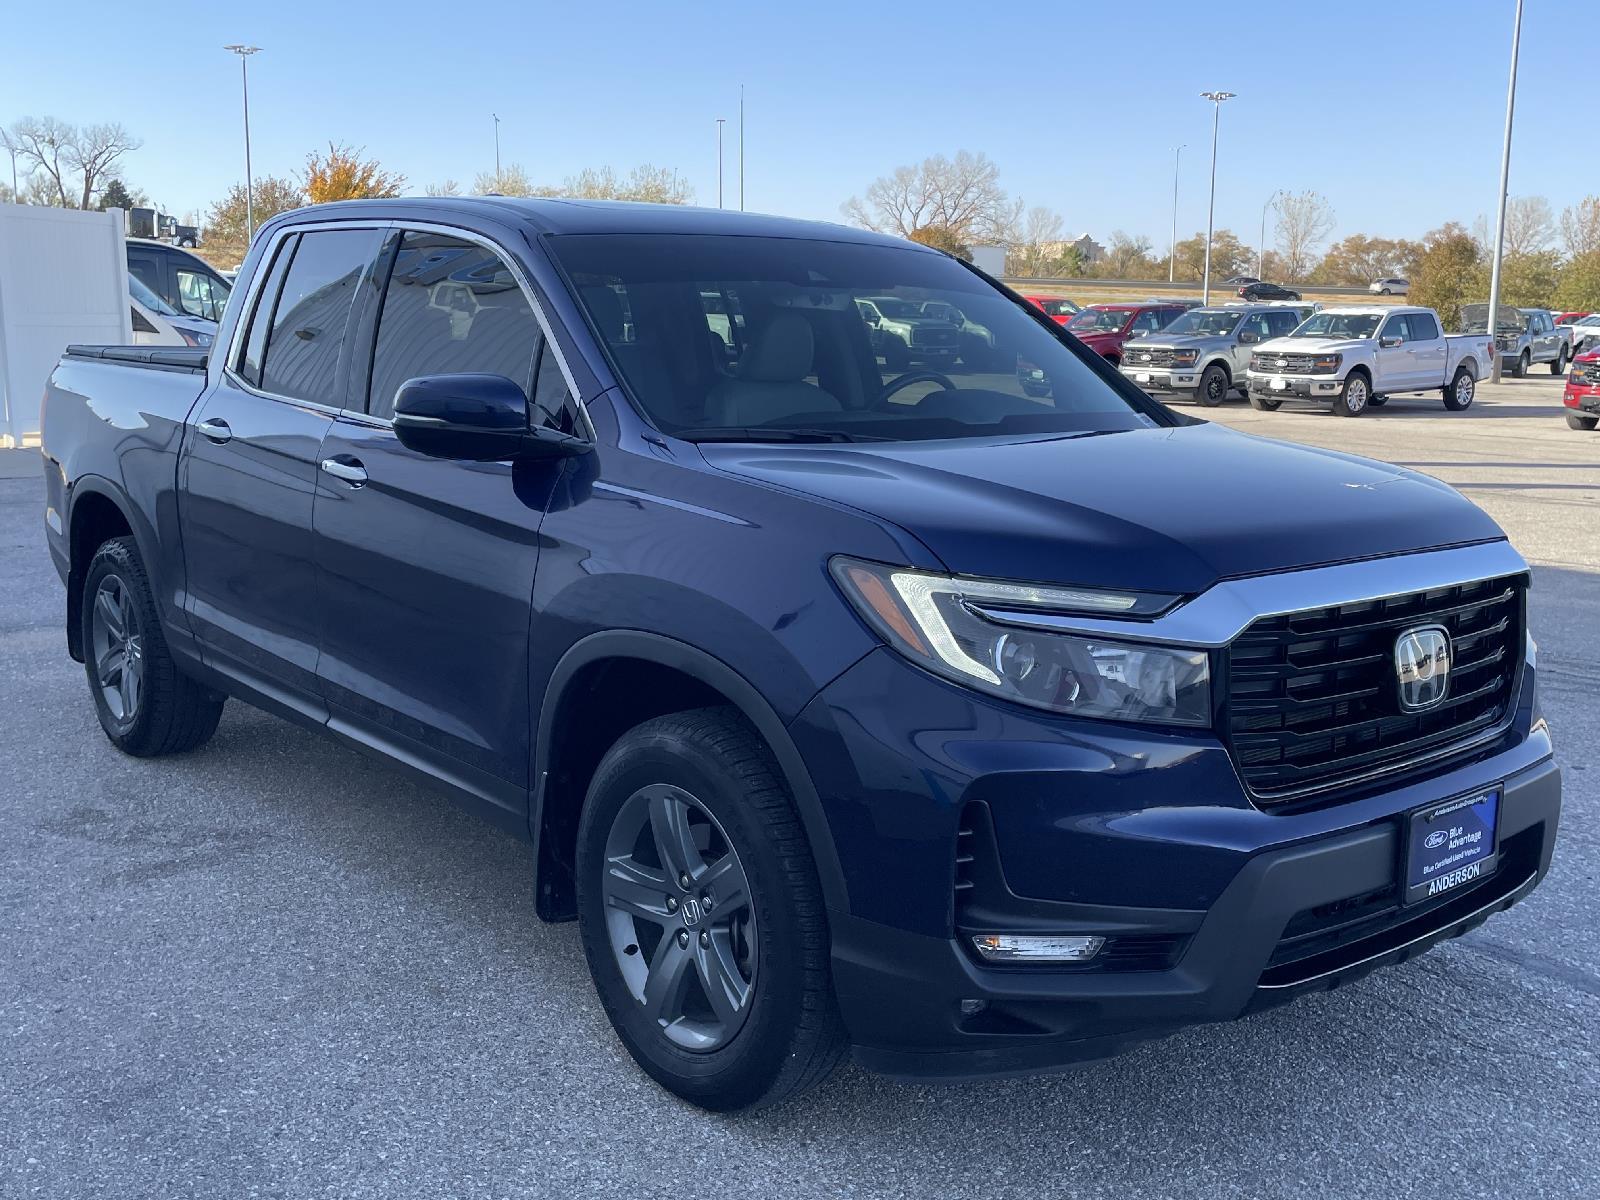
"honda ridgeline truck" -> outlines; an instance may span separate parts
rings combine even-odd
[[[1196,401],[1207,408],[1219,405],[1236,389],[1244,389],[1251,352],[1257,345],[1292,332],[1312,310],[1273,304],[1227,304],[1187,311],[1159,333],[1144,335],[1125,344],[1119,370],[1140,388],[1155,395]]]
[[[432,780],[534,845],[537,916],[576,921],[603,1009],[639,1066],[682,1098],[718,1110],[770,1103],[822,1079],[848,1047],[865,1067],[905,1077],[998,1076],[1104,1056],[1196,1022],[1232,1019],[1415,956],[1529,895],[1550,863],[1561,799],[1527,626],[1528,567],[1487,515],[1442,482],[1393,466],[1234,432],[1163,408],[1036,308],[951,256],[869,232],[731,212],[591,202],[481,198],[357,201],[282,213],[257,234],[213,348],[70,348],[50,379],[44,409],[48,547],[67,589],[66,634],[105,734],[130,756],[173,755],[205,744],[229,698],[256,705]],[[1050,397],[1029,399],[1007,373],[968,376],[884,363],[858,302],[951,303],[1048,376]],[[707,294],[741,315],[731,345],[709,326]]]
[[[1386,403],[1392,393],[1439,391],[1448,410],[1465,411],[1474,399],[1476,381],[1492,368],[1493,344],[1484,334],[1443,335],[1437,314],[1432,309],[1381,305],[1329,308],[1312,315],[1287,336],[1259,345],[1251,355],[1248,373],[1248,399],[1257,410],[1276,411],[1286,399],[1295,398],[1328,404],[1335,414],[1352,418]]]

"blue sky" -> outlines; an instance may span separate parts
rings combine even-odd
[[[1240,93],[1223,108],[1217,222],[1254,241],[1264,201],[1275,188],[1321,190],[1337,212],[1337,231],[1409,236],[1491,210],[1498,171],[1513,0],[1397,4],[1071,3],[986,6],[966,2],[761,4],[635,3],[329,3],[313,6],[66,2],[11,5],[0,39],[0,122],[45,113],[76,122],[119,119],[145,141],[124,165],[128,180],[180,215],[203,208],[243,175],[238,63],[222,44],[248,40],[265,48],[250,61],[255,172],[292,173],[330,139],[356,144],[421,187],[493,167],[492,112],[501,115],[502,158],[551,183],[588,165],[677,167],[704,204],[716,203],[715,117],[728,117],[726,198],[736,205],[738,84],[747,85],[746,203],[750,209],[837,220],[841,202],[896,165],[965,148],[990,154],[1010,192],[1059,211],[1072,231],[1143,233],[1164,247],[1170,220],[1173,146],[1184,142],[1178,236],[1204,228],[1211,106],[1196,94],[1215,87]],[[1584,0],[1527,0],[1511,193],[1546,195],[1557,210],[1600,187],[1600,176],[1580,152],[1593,118],[1573,115],[1587,101]],[[152,14],[147,34],[133,27],[140,8]]]

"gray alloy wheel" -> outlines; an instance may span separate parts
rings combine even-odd
[[[686,790],[669,783],[643,786],[624,802],[613,822],[606,843],[604,876],[600,884],[611,951],[626,986],[647,1016],[674,1045],[691,1052],[709,1052],[725,1046],[737,1035],[749,1012],[758,963],[756,931],[749,882],[735,849],[710,811]]]
[[[1475,378],[1468,367],[1462,366],[1458,370],[1452,382],[1444,391],[1444,404],[1450,411],[1464,411],[1470,407],[1475,397]]]
[[[1352,372],[1347,378],[1343,391],[1333,406],[1333,411],[1339,415],[1350,417],[1360,416],[1367,408],[1371,393],[1366,377],[1359,372]]]
[[[109,713],[119,725],[130,726],[137,718],[144,687],[145,665],[142,630],[137,609],[127,584],[117,574],[107,574],[101,578],[92,601],[89,652],[96,682]]]

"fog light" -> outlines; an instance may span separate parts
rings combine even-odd
[[[1001,934],[981,934],[973,936],[973,943],[982,957],[989,961],[1082,962],[1092,959],[1103,946],[1105,938],[1097,936],[1032,936]]]
[[[959,1009],[962,1016],[967,1017],[979,1015],[987,1009],[988,1001],[981,999],[964,999],[959,1002]]]

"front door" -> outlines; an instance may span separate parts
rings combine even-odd
[[[1379,329],[1375,358],[1375,378],[1373,384],[1374,392],[1382,394],[1405,391],[1418,386],[1407,320],[1405,314],[1390,314]]]
[[[529,779],[528,639],[539,526],[561,463],[460,463],[427,457],[402,447],[389,425],[396,393],[405,380],[424,375],[476,372],[509,376],[532,395],[535,409],[572,411],[568,386],[555,355],[545,350],[533,303],[505,259],[493,249],[449,235],[411,231],[388,248],[393,267],[377,311],[366,412],[341,415],[324,441],[315,520],[321,655],[318,675],[334,727],[405,758],[422,759],[430,768],[508,810],[523,811]]]
[[[251,317],[241,328],[225,373],[194,414],[180,464],[180,523],[188,589],[185,606],[207,662],[301,708],[316,698],[316,598],[311,529],[320,447],[341,401],[349,354],[346,332],[361,279],[368,273],[382,235],[377,229],[341,229],[287,235],[275,249]]]

